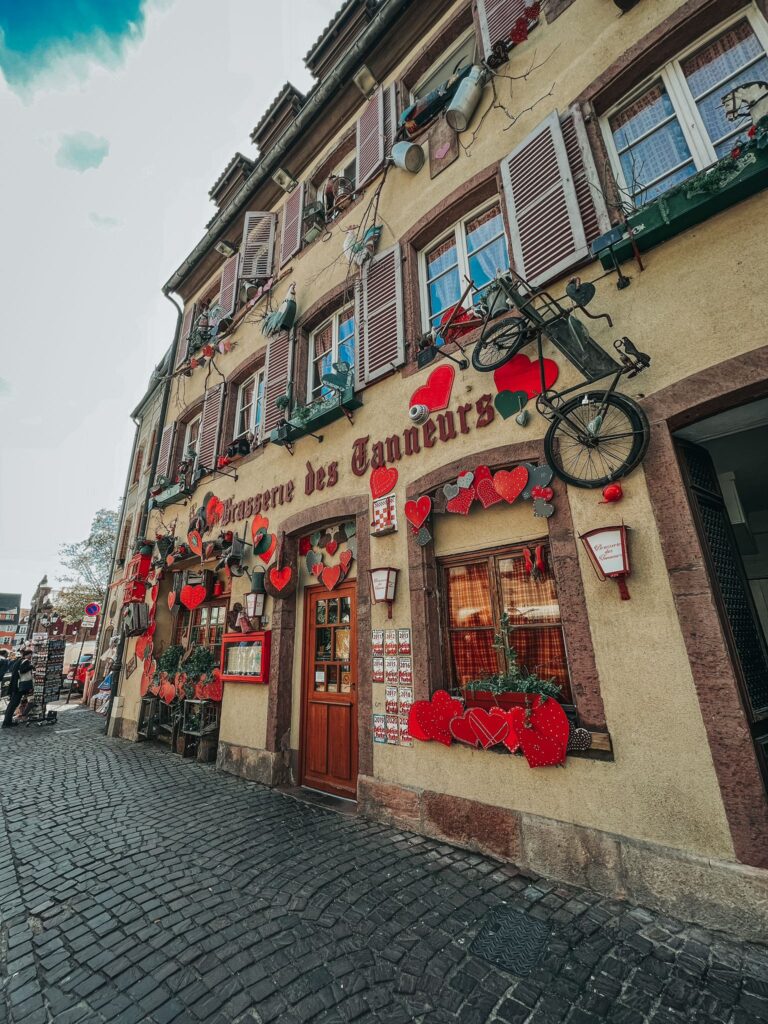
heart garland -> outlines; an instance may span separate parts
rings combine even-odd
[[[324,584],[328,590],[332,590],[347,577],[357,552],[354,520],[340,524],[332,533],[330,530],[318,531],[299,540],[299,551],[304,554],[306,568],[309,573]],[[333,557],[338,552],[338,562],[332,565],[327,564],[325,560],[326,555]],[[393,477],[389,477],[380,486],[388,486]]]

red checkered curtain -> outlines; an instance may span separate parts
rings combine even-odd
[[[489,582],[488,562],[450,567],[446,570],[447,596],[450,642],[456,682],[460,685],[498,671],[498,660],[493,645],[493,615]]]

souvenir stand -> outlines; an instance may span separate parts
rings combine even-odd
[[[25,717],[26,724],[53,724],[57,718],[57,711],[47,709],[48,703],[57,700],[61,689],[65,644],[65,637],[49,637],[46,633],[33,634],[32,643],[33,691],[29,698],[29,709]]]

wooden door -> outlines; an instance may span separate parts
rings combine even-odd
[[[357,700],[356,587],[353,581],[331,592],[321,587],[307,588],[305,606],[303,705],[302,716],[301,784],[351,799],[355,799],[358,767]]]

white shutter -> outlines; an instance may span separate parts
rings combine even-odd
[[[269,277],[272,271],[275,228],[275,215],[269,212],[257,211],[250,211],[245,214],[243,237],[241,251],[240,277],[250,280],[263,279]]]
[[[302,181],[288,197],[283,208],[280,261],[281,268],[301,247],[304,206],[305,186]]]
[[[175,422],[164,427],[161,437],[156,474],[156,478],[162,476],[168,476],[170,468],[170,461],[172,453],[175,430]]]
[[[276,400],[287,392],[290,378],[292,353],[293,347],[291,333],[286,330],[269,338],[267,346],[265,366],[264,408],[262,419],[261,438],[268,439],[271,431],[277,424],[278,420],[287,415],[287,411],[279,410],[276,406]]]
[[[184,308],[179,340],[177,347],[175,364],[174,369],[178,368],[185,360],[188,352],[189,336],[194,323],[196,307],[193,302]]]
[[[477,8],[480,25],[484,56],[488,56],[494,44],[500,40],[507,40],[519,18],[523,16],[529,0],[477,0]]]
[[[225,262],[220,281],[218,304],[221,308],[220,320],[231,315],[235,306],[238,278],[238,267],[239,255],[235,254]]]
[[[500,163],[508,210],[515,270],[533,286],[556,276],[586,256],[588,251],[579,207],[557,110],[553,112]]]
[[[384,159],[384,92],[380,87],[366,106],[357,122],[356,131],[356,148],[357,188],[362,187],[380,167]]]
[[[216,467],[216,460],[224,392],[224,383],[206,391],[204,401],[197,447],[197,456],[195,468],[213,471]]]
[[[610,230],[611,222],[580,106],[576,104],[571,107],[568,115],[561,120],[561,126],[587,242]]]
[[[384,91],[383,106],[384,159],[389,157],[394,144],[398,125],[397,116],[397,88],[396,83],[392,83]]]
[[[402,274],[400,245],[395,246],[379,254],[365,264],[363,270],[362,301],[363,313],[361,322],[356,326],[360,333],[364,355],[363,381],[369,383],[403,364],[405,357],[403,315],[402,308]]]

